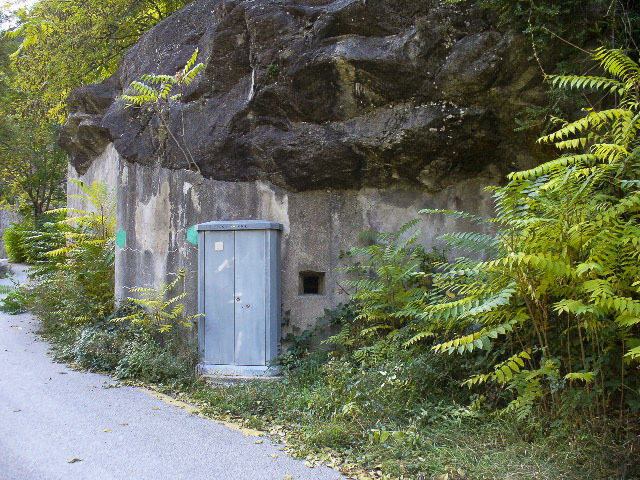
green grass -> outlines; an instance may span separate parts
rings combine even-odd
[[[53,342],[56,359],[90,370],[105,372],[125,380],[151,384],[161,392],[186,394],[207,414],[268,432],[286,441],[289,452],[314,463],[325,463],[339,468],[353,478],[384,478],[453,480],[472,479],[567,479],[585,480],[608,479],[640,479],[640,457],[635,453],[640,446],[638,418],[627,418],[622,421],[586,421],[579,417],[551,418],[535,413],[523,421],[467,406],[480,397],[459,386],[473,366],[471,361],[459,356],[436,355],[429,350],[383,349],[376,361],[356,362],[348,356],[304,349],[295,350],[283,358],[284,379],[280,381],[254,382],[226,387],[215,387],[197,378],[193,371],[198,358],[194,345],[181,342],[179,337],[154,334],[135,324],[110,321],[128,312],[122,311],[92,321],[84,304],[63,305],[71,312],[60,318],[59,299],[68,299],[72,284],[49,282],[45,287],[28,289],[29,307],[41,317],[42,333]],[[51,287],[57,286],[59,295],[51,296]]]
[[[454,480],[471,479],[555,480],[640,479],[640,457],[634,453],[640,445],[638,418],[627,418],[625,422],[585,421],[579,418],[552,419],[539,414],[521,422],[509,417],[471,409],[462,400],[470,398],[465,389],[456,397],[455,390],[442,388],[442,383],[452,381],[440,372],[447,370],[441,365],[422,359],[413,364],[406,358],[398,358],[402,366],[388,364],[371,368],[355,368],[348,362],[328,359],[325,353],[312,354],[293,364],[281,381],[257,381],[225,387],[216,387],[193,376],[194,356],[161,344],[144,332],[119,324],[98,323],[44,332],[55,345],[56,358],[86,369],[108,373],[124,379],[145,382],[166,393],[181,392],[202,408],[203,413],[268,432],[287,443],[287,451],[312,463],[323,463],[339,468],[353,478],[382,478]],[[381,443],[381,435],[389,437]]]
[[[202,386],[193,396],[209,415],[234,419],[248,426],[279,434],[284,431],[292,452],[311,460],[323,457],[341,465],[348,472],[361,478],[454,479],[631,479],[640,478],[639,457],[633,453],[638,447],[639,439],[617,424],[598,421],[576,425],[569,419],[552,421],[541,416],[522,421],[471,410],[443,399],[426,400],[394,417],[381,411],[380,415],[364,414],[355,409],[344,409],[327,387],[324,376],[319,376],[313,381],[294,373],[280,382],[255,382],[227,387]],[[372,430],[403,431],[396,439],[392,434],[382,443],[372,437]],[[629,432],[637,431],[637,425],[629,425]]]

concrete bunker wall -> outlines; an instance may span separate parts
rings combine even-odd
[[[468,179],[434,194],[418,190],[396,189],[324,190],[290,192],[266,182],[229,182],[206,179],[195,172],[145,166],[124,161],[110,143],[84,175],[78,175],[71,166],[69,174],[86,182],[102,181],[115,190],[117,197],[117,229],[126,232],[126,246],[116,248],[116,295],[120,298],[128,297],[130,287],[158,285],[182,267],[187,272],[188,312],[197,311],[197,246],[187,240],[187,229],[196,224],[213,220],[263,219],[282,223],[282,310],[290,315],[291,324],[301,328],[311,326],[316,318],[323,315],[326,308],[331,308],[348,299],[342,288],[347,276],[339,267],[346,266],[340,255],[358,242],[360,232],[366,230],[387,231],[396,229],[418,216],[422,208],[444,208],[488,214],[492,211],[492,200],[482,187],[498,179],[485,177]],[[420,242],[426,246],[433,245],[437,236],[445,231],[463,229],[468,226],[440,216],[424,217]],[[314,292],[314,280],[307,280],[307,288],[303,283],[309,274],[319,273],[321,283],[318,294],[304,292],[310,288]],[[69,194],[77,187],[69,182]],[[283,335],[291,329],[283,328]]]

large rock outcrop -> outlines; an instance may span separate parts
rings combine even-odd
[[[196,0],[147,32],[125,57],[117,73],[101,84],[77,88],[69,98],[69,116],[60,140],[77,172],[83,173],[110,142],[125,161],[174,169],[189,168],[186,157],[148,109],[126,108],[119,96],[144,73],[175,73],[198,47],[206,69],[169,111],[169,127],[192,153],[204,177],[225,181],[266,181],[290,191],[404,186],[433,191],[488,170],[494,175],[528,163],[532,159],[513,153],[529,140],[514,132],[514,115],[526,106],[544,101],[539,72],[528,59],[526,39],[497,30],[488,13],[480,7],[443,7],[438,0]]]

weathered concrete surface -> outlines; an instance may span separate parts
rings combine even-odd
[[[186,241],[186,231],[190,226],[211,220],[266,219],[283,223],[282,267],[283,312],[290,311],[291,322],[298,327],[306,327],[330,308],[347,299],[344,291],[346,274],[339,268],[347,265],[340,255],[359,242],[359,233],[365,230],[390,231],[419,216],[419,211],[424,208],[444,208],[456,210],[467,210],[489,215],[492,208],[492,201],[482,187],[497,180],[497,174],[467,179],[433,194],[426,194],[419,190],[397,189],[321,190],[301,192],[291,192],[266,182],[226,182],[207,179],[191,171],[149,167],[124,161],[108,146],[107,153],[94,160],[89,171],[80,178],[88,182],[117,172],[117,228],[126,232],[126,246],[116,250],[116,292],[119,297],[127,297],[129,287],[158,285],[170,275],[183,267],[187,273],[188,308],[193,312],[197,307],[197,247]],[[469,226],[441,216],[426,217],[422,225],[421,243],[427,246],[435,244],[435,237],[447,231],[464,229]],[[298,274],[303,271],[325,272],[325,291],[323,295],[300,295]]]
[[[88,206],[80,199],[72,197],[75,195],[81,195],[82,193],[78,185],[70,179],[79,179],[84,181],[89,184],[94,181],[98,181],[104,183],[110,195],[116,196],[117,192],[120,165],[118,152],[114,149],[113,144],[107,144],[104,150],[99,153],[95,160],[90,163],[84,176],[79,176],[74,168],[70,164],[68,170],[67,193],[68,197],[67,204],[70,208],[86,209]]]
[[[333,470],[323,467],[310,468],[286,455],[267,439],[257,445],[255,437],[208,419],[202,418],[132,387],[117,387],[112,379],[103,375],[75,371],[63,365],[53,363],[47,354],[48,344],[37,339],[33,331],[39,324],[28,314],[12,316],[0,312],[0,479],[5,480],[155,480],[163,479],[184,480],[276,480],[286,478],[287,473],[295,480],[335,480],[343,477]]]

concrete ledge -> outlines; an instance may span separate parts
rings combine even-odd
[[[201,363],[196,367],[199,374],[209,378],[233,380],[241,381],[255,379],[270,379],[277,378],[280,372],[279,366],[248,366],[226,365],[220,365]]]

